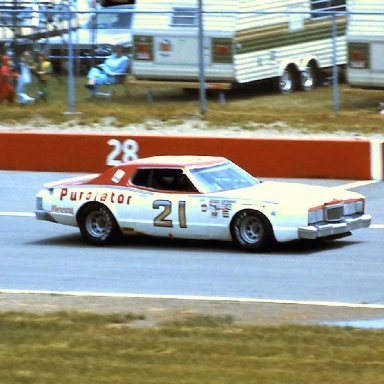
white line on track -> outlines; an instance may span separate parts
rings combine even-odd
[[[0,212],[0,216],[6,216],[23,217],[33,217],[36,215],[32,212]]]
[[[371,224],[369,228],[374,229],[384,229],[384,225],[382,224]]]
[[[5,289],[0,289],[0,294],[35,294],[58,295],[65,296],[88,297],[100,297],[121,298],[144,299],[168,299],[190,301],[202,301],[209,302],[211,301],[245,303],[283,304],[300,305],[308,305],[334,307],[358,308],[377,309],[384,309],[384,304],[371,304],[355,303],[339,302],[317,301],[305,301],[283,300],[248,298],[231,297],[209,296],[176,295],[137,294],[112,293],[96,292],[59,291],[39,290],[27,290]]]
[[[359,181],[353,182],[346,184],[337,186],[334,188],[347,189],[352,189],[372,184],[379,182],[378,180],[366,180],[364,181]]]

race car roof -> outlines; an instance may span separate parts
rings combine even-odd
[[[84,184],[113,185],[126,185],[128,179],[135,173],[138,168],[188,168],[209,166],[222,163],[228,161],[225,157],[206,156],[184,155],[180,155],[174,156],[168,155],[166,156],[156,156],[138,159],[125,163],[109,169],[92,179],[84,182]]]
[[[227,161],[227,159],[223,157],[210,156],[190,155],[166,155],[164,156],[154,156],[135,160],[126,164],[128,166],[137,165],[144,166],[169,167],[184,167],[197,166],[212,165],[218,163],[222,163],[223,161]],[[124,164],[119,167],[124,169]]]

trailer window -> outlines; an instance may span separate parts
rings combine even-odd
[[[176,7],[178,8],[173,8],[173,11],[171,21],[171,25],[174,26],[197,26],[198,15],[197,14],[197,9],[193,8],[184,8]]]
[[[90,19],[88,23],[85,25],[85,29],[130,29],[132,25],[133,15],[132,10],[122,11],[117,12],[113,13],[107,9],[103,12],[99,12],[95,17],[95,19]]]
[[[315,11],[319,11],[319,13],[312,13],[312,18],[318,18],[316,19],[328,17],[326,12],[342,12],[346,11],[346,0],[311,0],[311,11],[313,12]]]

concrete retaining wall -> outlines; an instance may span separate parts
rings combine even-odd
[[[25,133],[3,132],[0,136],[0,169],[7,170],[57,171],[76,172],[100,172],[113,165],[117,165],[121,162],[154,155],[175,154],[217,155],[227,157],[256,176],[261,177],[324,178],[355,179],[372,179],[383,180],[383,157],[382,142],[365,140],[325,140],[279,139],[192,137],[122,135],[118,136],[105,134],[41,133]]]

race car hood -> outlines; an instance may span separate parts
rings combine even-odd
[[[309,185],[297,183],[271,182],[264,182],[252,187],[235,190],[222,192],[218,194],[232,197],[230,198],[249,199],[260,201],[264,201],[277,204],[282,204],[286,203],[304,205],[310,207],[318,206],[328,202],[331,202],[337,200],[347,200],[351,199],[362,198],[363,196],[357,193],[348,191],[343,189]]]

